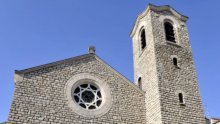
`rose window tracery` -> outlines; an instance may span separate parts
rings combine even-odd
[[[74,100],[77,104],[83,108],[90,110],[92,109],[96,109],[101,106],[102,100],[102,96],[99,88],[96,86],[90,83],[84,83],[86,84],[82,84],[76,87],[73,91],[72,96]]]

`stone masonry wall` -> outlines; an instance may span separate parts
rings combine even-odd
[[[129,84],[116,73],[111,70],[105,66],[106,65],[99,61],[93,55],[89,55],[82,59],[57,65],[50,67],[45,68],[24,74],[24,80],[16,83],[15,91],[11,107],[9,116],[8,123],[29,124],[31,123],[52,124],[50,123],[56,124],[61,123],[65,124],[69,123],[78,124],[123,124],[145,124],[146,120],[145,102],[143,93],[139,91]],[[106,114],[100,117],[94,118],[89,118],[81,116],[74,112],[68,107],[64,92],[64,87],[67,81],[74,75],[78,74],[81,73],[89,73],[94,76],[97,76],[110,86],[112,100],[113,102],[111,108]]]
[[[152,31],[151,18],[150,12],[146,14],[143,14],[143,16],[140,20],[138,25],[137,30],[132,38],[133,42],[133,47],[134,67],[134,79],[137,85],[138,79],[140,76],[142,80],[142,90],[146,92],[145,96],[146,110],[146,117],[147,123],[152,124],[158,124],[162,123],[161,112],[160,113],[161,107],[159,97],[160,97],[159,90],[157,75],[156,64],[156,60],[154,50],[154,39]],[[140,37],[140,32],[144,27],[146,34],[146,48],[142,50],[141,48]]]
[[[154,36],[155,44],[155,51],[158,77],[159,81],[159,87],[162,112],[162,116],[163,124],[172,124],[176,123],[181,124],[204,124],[204,117],[202,105],[200,97],[193,59],[192,53],[188,37],[188,34],[185,22],[181,21],[180,19],[175,17],[172,13],[166,11],[162,12],[156,12],[152,11],[152,24]],[[169,41],[166,41],[164,29],[164,20],[160,18],[168,19],[173,22],[175,34],[175,38],[177,43],[169,43]],[[184,96],[184,104],[180,106],[179,100],[178,93],[182,93]],[[173,55],[177,56],[178,62],[178,67],[174,66],[171,56]]]
[[[187,28],[186,27],[186,22],[181,20],[181,15],[174,10],[168,6],[159,7],[151,5],[147,9],[138,16],[137,20],[131,35],[133,42],[134,70],[134,76],[136,84],[138,84],[138,78],[141,77],[142,81],[142,89],[146,92],[145,97],[146,109],[146,113],[147,123],[152,124],[204,124],[204,116],[195,70],[192,54],[192,52],[189,41]],[[172,23],[174,27],[175,38],[177,43],[173,43],[166,41],[164,23],[166,20]],[[140,33],[143,28],[145,29],[146,41],[146,48],[141,49],[140,37]],[[176,56],[178,60],[178,66],[174,66],[172,58],[172,57]],[[184,103],[180,105],[179,98],[179,93],[183,94]]]

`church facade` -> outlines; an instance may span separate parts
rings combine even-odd
[[[130,35],[133,43],[134,73],[134,83],[131,82],[96,55],[94,47],[90,47],[88,54],[83,55],[51,63],[23,70],[15,71],[15,90],[7,124],[8,123],[28,124],[32,123],[52,124],[61,123],[67,124],[71,123],[76,124],[205,124],[205,119],[202,106],[194,64],[191,47],[190,46],[186,22],[188,18],[175,10],[169,6],[157,6],[149,4],[147,8],[137,17],[136,22]]]

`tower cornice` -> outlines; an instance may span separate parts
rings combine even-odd
[[[172,14],[181,20],[185,22],[188,20],[188,17],[181,14],[170,6],[168,5],[161,6],[157,6],[152,4],[148,4],[147,8],[137,16],[136,21],[130,34],[130,38],[131,36],[132,38],[135,33],[137,29],[137,25],[138,26],[140,21],[143,17],[147,15],[150,10],[158,12],[167,11],[171,12]]]

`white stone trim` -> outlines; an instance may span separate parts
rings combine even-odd
[[[20,81],[23,81],[23,78],[24,74],[16,74],[15,72],[14,77],[14,82],[16,83]]]
[[[104,82],[99,78],[91,75],[92,74],[86,73],[80,73],[75,75],[68,80],[65,86],[64,93],[65,94],[68,101],[68,105],[75,113],[85,117],[92,118],[99,117],[107,113],[110,109],[112,105],[112,100],[110,90],[108,84]],[[99,108],[91,110],[89,110],[85,109],[80,106],[73,100],[71,92],[72,87],[74,87],[78,86],[79,83],[83,81],[81,80],[90,80],[94,81],[93,83],[99,87],[102,95],[102,103]]]

